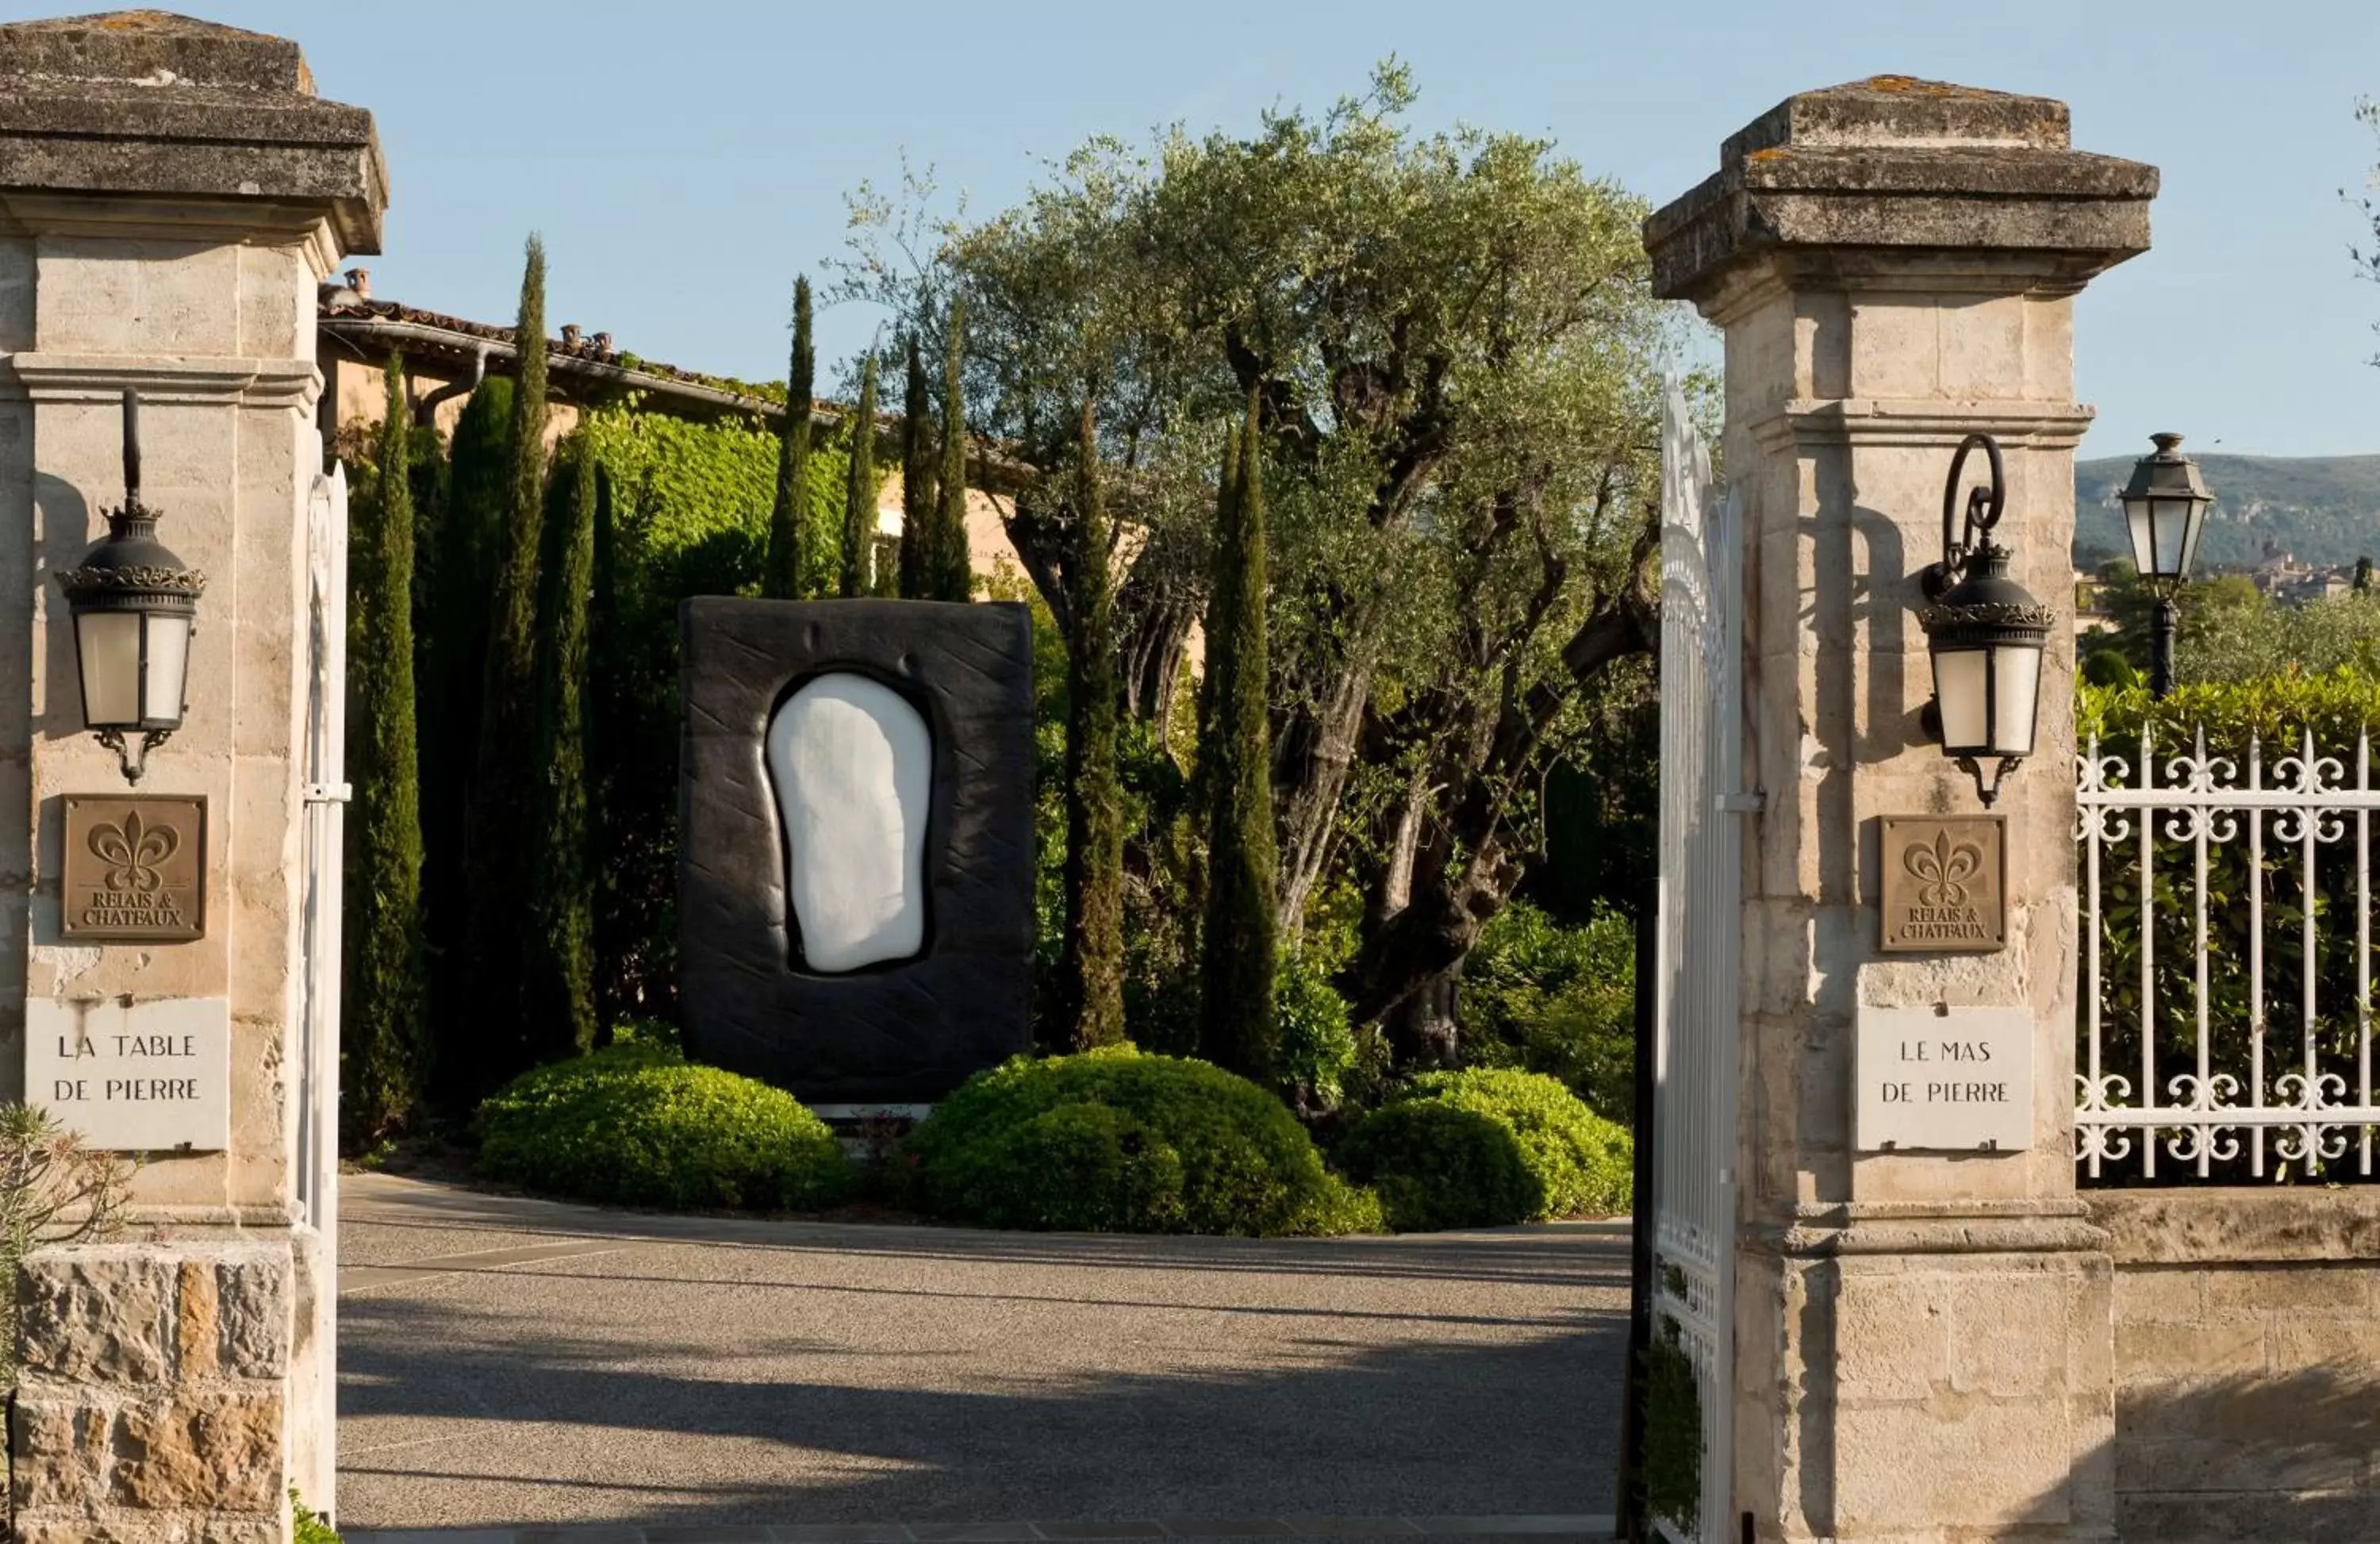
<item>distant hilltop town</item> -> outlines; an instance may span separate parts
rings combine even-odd
[[[2266,457],[2214,454],[2196,457],[2217,500],[2208,518],[2200,561],[2201,574],[2245,573],[2268,598],[2289,602],[2313,602],[2350,589],[2359,559],[2380,555],[2380,456]],[[2075,568],[2085,576],[2129,552],[2117,494],[2134,465],[2131,456],[2081,460],[2076,467]]]

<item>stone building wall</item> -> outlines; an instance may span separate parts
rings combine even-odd
[[[2160,1544],[2226,1544],[2254,1539],[2380,1539],[2380,1190],[2293,1188],[2104,1191],[2091,1195],[2095,1220],[2108,1231],[2115,1263],[2117,1414],[2114,1458],[2120,1538]]]
[[[290,1252],[285,1243],[146,1244],[43,1249],[27,1258],[18,1291],[26,1360],[16,1397],[11,1499],[18,1544],[92,1544],[96,1540],[205,1539],[210,1544],[261,1544],[288,1537],[283,1460],[295,1296]]]

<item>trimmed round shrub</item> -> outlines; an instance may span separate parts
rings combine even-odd
[[[1427,1074],[1416,1078],[1404,1100],[1443,1104],[1493,1120],[1511,1133],[1540,1195],[1529,1216],[1543,1218],[1605,1215],[1629,1210],[1633,1198],[1633,1141],[1628,1130],[1599,1116],[1556,1077],[1512,1069],[1476,1068]]]
[[[1388,1224],[1401,1233],[1521,1222],[1537,1213],[1542,1193],[1510,1127],[1484,1114],[1433,1099],[1404,1099],[1373,1112],[1355,1125],[1342,1141],[1335,1156],[1350,1176],[1376,1190]]]
[[[631,1041],[524,1074],[484,1101],[478,1112],[479,1167],[484,1173],[545,1194],[588,1200],[661,1208],[808,1210],[844,1200],[856,1187],[857,1173],[822,1121],[784,1091],[721,1069],[686,1064],[675,1052],[652,1043]]]
[[[940,1104],[906,1140],[923,1205],[940,1216],[999,1227],[1052,1230],[1263,1235],[1355,1229],[1377,1221],[1377,1212],[1329,1175],[1304,1128],[1271,1092],[1211,1064],[1116,1047],[1042,1060],[1021,1057],[974,1077]]]

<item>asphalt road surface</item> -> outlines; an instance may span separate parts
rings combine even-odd
[[[345,1181],[340,1282],[340,1524],[354,1544],[384,1544],[420,1530],[451,1544],[540,1539],[973,1539],[1239,1535],[1592,1535],[1611,1509],[1626,1304],[1627,1235],[1621,1223],[1576,1223],[1397,1238],[1261,1241],[1005,1234],[940,1228],[656,1216],[513,1198],[375,1174]]]

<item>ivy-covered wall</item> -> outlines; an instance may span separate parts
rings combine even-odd
[[[604,833],[595,923],[599,1015],[603,1019],[675,1015],[674,916],[679,684],[678,603],[694,595],[758,594],[775,482],[779,439],[768,426],[736,420],[699,423],[645,410],[634,400],[588,412],[578,427],[612,487],[612,551],[597,557],[599,591],[590,645],[590,725],[598,830]],[[809,459],[806,592],[831,594],[836,577],[848,449],[841,435],[826,433]]]

